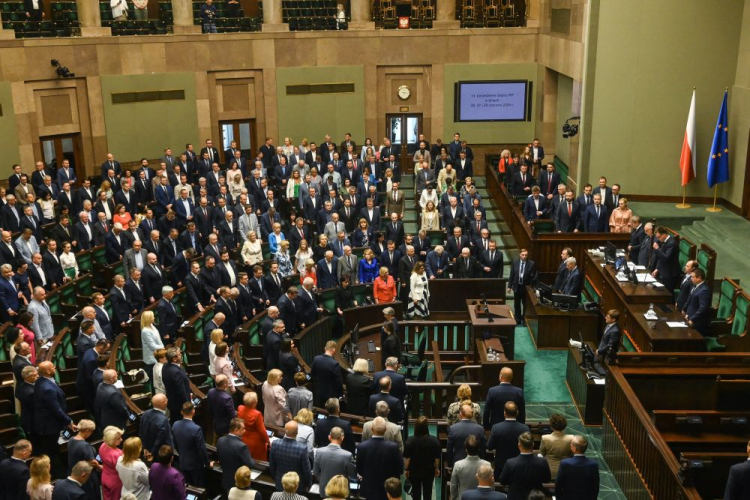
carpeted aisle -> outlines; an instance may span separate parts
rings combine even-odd
[[[517,326],[515,330],[515,359],[526,360],[524,387],[526,402],[553,403],[571,403],[570,394],[565,384],[567,350],[537,350],[528,329],[522,326]]]

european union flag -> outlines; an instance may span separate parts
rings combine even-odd
[[[708,161],[707,178],[709,187],[713,187],[717,184],[729,181],[729,160],[728,137],[728,113],[727,108],[728,92],[725,91],[712,144],[710,156]]]

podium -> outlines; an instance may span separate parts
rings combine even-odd
[[[485,311],[482,299],[467,299],[466,303],[470,318],[472,329],[472,335],[475,340],[482,340],[499,339],[500,345],[490,340],[490,345],[500,347],[508,360],[514,360],[514,335],[516,323],[509,306],[505,305],[502,300],[487,300],[487,307]]]

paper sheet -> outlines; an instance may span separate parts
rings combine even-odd
[[[606,381],[604,378],[600,378],[602,379],[593,379],[594,383],[597,385],[604,385]]]
[[[251,468],[251,480],[254,480],[258,478],[262,473],[261,471],[253,470]]]
[[[667,322],[667,325],[672,328],[686,328],[689,326],[688,325],[682,322]]]

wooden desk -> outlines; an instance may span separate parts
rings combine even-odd
[[[598,336],[600,315],[596,312],[588,312],[581,309],[570,311],[562,311],[554,307],[541,304],[533,288],[526,286],[527,301],[526,318],[528,326],[537,348],[567,348],[569,339],[579,340],[579,333],[583,335],[584,340],[598,344]]]
[[[705,339],[698,331],[690,327],[684,328],[672,328],[667,325],[667,321],[684,321],[684,317],[676,311],[676,307],[672,305],[668,306],[673,312],[664,312],[656,305],[655,310],[660,319],[659,321],[647,321],[644,316],[649,307],[648,303],[628,305],[627,314],[621,317],[620,322],[623,330],[639,352],[696,352],[705,351]]]
[[[575,405],[584,424],[585,425],[602,425],[602,412],[604,404],[605,386],[597,384],[592,380],[588,379],[586,372],[580,367],[582,360],[581,354],[578,349],[568,345],[568,352],[566,376],[566,384],[568,387]],[[588,342],[592,349],[596,350],[596,345]]]
[[[500,317],[489,318],[485,317],[483,313],[476,310],[479,299],[466,299],[465,303],[469,313],[474,339],[483,339],[492,336],[497,336],[501,338],[506,357],[510,360],[514,360],[514,335],[516,323],[509,306],[502,304],[498,304],[497,301],[488,300],[489,312]]]
[[[584,262],[585,277],[600,296],[603,310],[618,308],[621,312],[624,308],[623,304],[653,304],[673,303],[672,295],[665,288],[657,289],[645,284],[634,285],[628,282],[618,282],[615,276],[617,272],[610,266],[603,267],[604,258],[593,256],[586,251]]]

